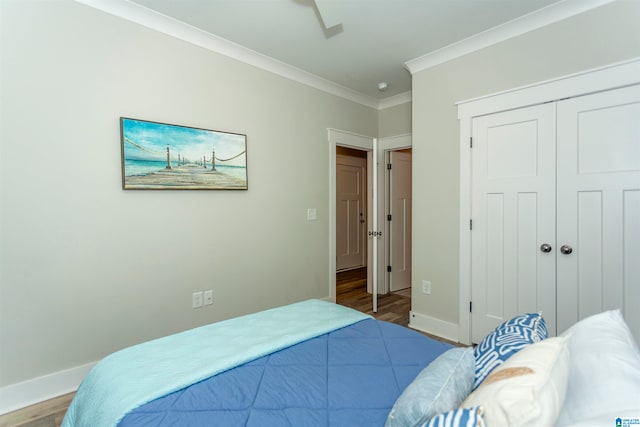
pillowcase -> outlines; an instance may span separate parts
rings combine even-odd
[[[472,348],[453,348],[443,353],[427,366],[420,373],[398,398],[388,416],[384,427],[401,427],[421,425],[437,414],[457,408],[470,392],[473,384],[475,361]]]
[[[421,427],[486,427],[482,417],[483,411],[481,407],[468,408],[470,409],[459,408],[437,416],[433,418],[427,423]]]
[[[533,343],[546,339],[548,334],[545,321],[540,313],[530,313],[517,316],[503,323],[486,336],[475,348],[474,353],[476,363],[474,387],[474,391],[490,373],[497,367],[503,363],[511,356],[523,348]]]
[[[565,398],[569,373],[569,354],[567,338],[557,336],[531,345],[523,349],[493,371],[478,388],[463,402],[462,407],[482,406],[484,410],[484,418],[488,426],[508,426],[512,427],[531,426],[552,426],[557,418]]]
[[[621,413],[633,410],[635,418],[640,417],[640,353],[632,335],[619,310],[611,310],[583,319],[561,334],[569,338],[569,348],[571,357],[567,397],[558,419],[558,425],[569,425],[579,420],[591,419],[608,413]]]

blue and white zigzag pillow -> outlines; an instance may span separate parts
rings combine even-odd
[[[471,408],[458,408],[434,417],[422,426],[425,427],[485,427],[484,421],[482,416],[483,412],[482,408],[478,406]]]
[[[517,316],[503,323],[486,336],[480,344],[478,344],[474,350],[474,355],[476,364],[475,369],[475,377],[473,389],[475,390],[490,373],[497,367],[503,363],[511,356],[523,348],[531,344],[547,338],[548,333],[545,321],[540,313],[530,313]]]

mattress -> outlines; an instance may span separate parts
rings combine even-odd
[[[341,426],[382,426],[396,399],[421,370],[439,355],[450,348],[448,344],[431,339],[415,331],[390,323],[373,319],[368,319],[299,343],[221,373],[145,404],[128,413],[120,422],[120,426],[134,427],[147,426]]]

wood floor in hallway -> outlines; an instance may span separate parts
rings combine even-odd
[[[409,289],[378,296],[378,312],[373,314],[372,299],[371,294],[367,293],[367,267],[336,273],[336,303],[373,315],[375,318],[402,325],[407,327],[409,323],[409,314],[411,307],[410,287]]]

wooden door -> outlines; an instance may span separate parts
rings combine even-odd
[[[389,279],[391,292],[411,287],[411,245],[412,203],[411,170],[412,164],[411,152],[405,151],[391,151],[389,155],[391,167],[389,171],[389,214],[391,218],[389,230],[389,255],[391,270]]]
[[[336,155],[336,267],[338,271],[361,267],[365,265],[366,247],[366,203],[365,199],[366,189],[366,158],[344,155]]]
[[[625,88],[569,99],[558,103],[558,185],[557,189],[558,223],[557,281],[558,285],[558,332],[563,331],[580,319],[607,309],[620,308],[636,339],[640,341],[640,237],[640,86]]]
[[[542,311],[551,333],[555,332],[555,131],[555,104],[551,103],[475,118],[472,122],[472,177],[471,290],[472,305],[471,322],[472,342],[478,342],[497,325],[519,313]]]

